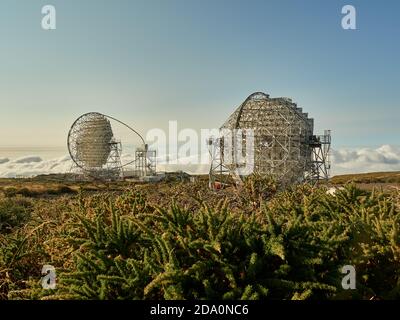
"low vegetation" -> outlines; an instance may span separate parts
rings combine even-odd
[[[7,233],[12,231],[16,227],[20,226],[26,222],[30,217],[32,209],[32,204],[30,201],[23,199],[9,200],[11,199],[6,199],[0,202],[0,233]]]
[[[282,192],[272,180],[254,176],[249,178],[241,189],[220,190],[216,193],[208,190],[205,182],[177,182],[137,185],[126,185],[124,190],[90,192],[81,190],[76,194],[61,194],[57,197],[31,199],[20,195],[0,199],[0,221],[5,227],[0,230],[0,299],[400,299],[400,192],[363,191],[354,184],[348,184],[333,194],[327,193],[327,188],[301,185]],[[53,265],[57,272],[57,289],[43,290],[41,283],[41,268],[45,264]],[[344,290],[341,285],[344,276],[340,269],[345,265],[353,265],[357,273],[355,290]]]
[[[332,178],[330,182],[334,184],[342,184],[350,182],[366,184],[400,184],[400,172],[372,172],[374,173],[355,174],[339,175]]]

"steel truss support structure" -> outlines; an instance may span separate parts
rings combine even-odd
[[[325,130],[324,135],[311,136],[310,141],[310,147],[312,151],[312,155],[311,168],[306,177],[306,180],[312,183],[319,183],[317,182],[323,180],[327,181],[329,178],[330,166],[331,168],[330,159],[331,135],[331,130]]]
[[[228,167],[224,165],[223,157],[224,157],[223,153],[224,143],[223,138],[217,137],[219,138],[210,138],[207,142],[211,160],[211,164],[209,174],[209,187],[214,190],[221,189],[225,187],[225,186],[229,184],[229,177],[233,176],[231,171]]]
[[[111,125],[110,120],[115,121],[126,127],[132,132],[140,138],[145,146],[144,138],[135,130],[126,124],[112,117],[95,112],[90,112],[81,116],[73,123],[68,134],[68,148],[73,164],[71,169],[71,173],[75,173],[79,178],[84,180],[89,179],[105,180],[106,181],[123,179],[123,168],[128,165],[136,161],[136,160],[122,165],[121,159],[122,147],[121,142],[115,139]],[[153,168],[151,163],[149,169]]]
[[[148,147],[147,143],[144,147],[139,149],[135,151],[135,171],[137,172],[138,176],[142,177],[150,175],[154,175],[156,172],[156,151],[154,150],[149,150]]]
[[[251,129],[253,133],[254,147],[254,168],[253,172],[259,174],[272,177],[285,186],[310,180],[315,181],[328,178],[329,168],[330,131],[323,136],[313,136],[314,120],[306,113],[288,98],[271,98],[262,92],[256,92],[248,97],[227,120],[220,130],[244,130]],[[215,186],[223,187],[227,180],[237,184],[241,182],[241,176],[236,174],[239,163],[228,163],[223,155],[227,152],[236,154],[237,150],[226,150],[226,140],[222,134],[222,137],[209,143],[211,159],[210,176],[210,187],[215,189]],[[242,145],[247,143],[245,136]],[[313,137],[321,143],[315,143]],[[230,148],[236,149],[235,143]]]
[[[110,144],[110,153],[106,165],[98,168],[86,168],[79,166],[74,161],[69,172],[75,175],[73,177],[75,181],[99,180],[106,181],[115,181],[124,179],[124,174],[122,168],[121,157],[122,148],[121,143],[113,140]]]

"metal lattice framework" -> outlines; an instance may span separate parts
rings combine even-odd
[[[218,138],[213,137],[208,140],[208,146],[211,158],[211,163],[209,175],[209,187],[212,189],[219,189],[229,184],[229,180],[231,171],[229,167],[224,164],[223,157],[223,149],[224,147],[223,138],[218,137]],[[237,175],[232,175],[235,177]]]
[[[332,131],[326,129],[323,135],[312,136],[310,140],[309,144],[312,150],[312,165],[310,170],[306,174],[306,180],[313,182],[317,182],[320,180],[324,180],[328,179],[329,175],[329,171],[331,166],[330,161],[331,132]]]
[[[147,145],[145,145],[144,148],[139,148],[135,152],[135,168],[138,175],[142,177],[151,174],[149,175],[154,175],[156,172],[156,151],[154,150],[149,150]]]
[[[121,155],[122,149],[121,142],[117,141],[114,136],[111,124],[110,119],[115,121],[125,126],[140,138],[144,146],[145,144],[143,137],[135,130],[124,123],[112,117],[96,112],[90,112],[79,117],[73,124],[70,129],[68,136],[68,147],[69,153],[73,162],[73,170],[78,169],[83,176],[103,180],[115,180],[123,178],[123,167],[128,165],[134,163],[137,159],[125,164],[121,164]]]
[[[234,132],[228,137],[223,133],[218,139],[209,142],[212,161],[210,173],[210,185],[214,186],[216,181],[220,180],[224,174],[223,170],[228,172],[236,183],[240,183],[241,177],[236,171],[240,165],[234,156],[242,151],[243,147],[248,142],[244,130],[251,130],[253,142],[253,172],[258,174],[271,176],[278,180],[285,185],[301,182],[307,180],[316,180],[328,178],[328,157],[330,142],[330,133],[328,138],[313,135],[314,121],[288,98],[270,98],[266,93],[256,92],[249,96],[235,111],[221,127],[222,132]],[[225,161],[228,157],[234,161]],[[314,141],[324,142],[318,144]]]

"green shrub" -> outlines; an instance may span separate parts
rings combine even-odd
[[[37,191],[29,189],[29,188],[24,187],[19,189],[17,188],[8,193],[12,196],[16,196],[19,195],[25,197],[34,197],[38,195],[39,194]]]
[[[198,193],[196,207],[184,200],[172,201],[169,206],[159,207],[148,201],[146,195],[134,189],[120,195],[105,193],[89,196],[79,193],[74,203],[66,210],[59,228],[53,229],[35,228],[36,238],[29,237],[23,229],[9,236],[0,252],[0,268],[13,270],[7,285],[8,298],[83,299],[367,299],[374,297],[385,299],[400,299],[400,276],[399,195],[364,191],[350,183],[333,195],[327,194],[326,188],[301,185],[279,192],[272,181],[252,177],[246,181],[239,194],[240,198],[233,194],[215,204],[215,198],[205,199]],[[30,279],[29,264],[39,266],[50,259],[58,271],[58,287],[54,292],[41,289],[39,281]],[[357,273],[356,290],[347,291],[341,288],[342,277],[341,268],[345,265],[353,265]],[[180,184],[173,187],[174,194],[187,193],[193,185]],[[13,256],[20,257],[17,264]]]
[[[3,188],[3,192],[6,197],[13,197],[17,195],[18,189],[14,187],[6,187],[8,188]]]
[[[11,199],[5,198],[7,199],[0,200],[0,233],[8,232],[13,228],[21,225],[26,222],[29,218],[32,210],[32,204],[28,201],[23,199],[17,198]]]
[[[73,189],[67,186],[60,186],[59,189],[59,193],[64,194],[64,193],[67,194],[75,193],[77,192]]]
[[[44,192],[51,195],[69,194],[74,193],[76,193],[76,191],[67,186],[63,185],[64,186],[60,186],[54,189],[49,189]]]

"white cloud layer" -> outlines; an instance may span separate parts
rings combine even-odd
[[[63,173],[68,171],[71,167],[72,162],[69,156],[48,160],[43,160],[42,158],[35,156],[26,156],[14,160],[10,160],[6,158],[2,159],[0,157],[0,177],[6,178],[23,177],[29,177],[38,175],[42,174],[59,173]]]
[[[346,149],[336,150],[332,150],[332,174],[336,175],[341,174],[387,171],[400,171],[400,147],[389,145],[383,145],[380,147],[375,149],[371,148],[362,148],[350,150]]]
[[[332,175],[381,171],[400,171],[400,147],[388,145],[384,145],[375,149],[371,148],[345,149],[333,150],[331,158],[332,162]],[[41,174],[60,173],[68,172],[72,166],[72,162],[69,156],[48,160],[44,160],[41,158],[33,155],[11,160],[8,158],[0,158],[0,177],[6,177],[10,178],[17,177],[28,177]],[[194,164],[201,159],[197,157],[189,157],[179,160],[177,164],[166,164],[166,160],[169,156],[159,156],[158,161],[159,165],[156,167],[161,171],[173,171],[182,170],[192,174],[201,173],[208,173],[209,169],[209,164]],[[122,160],[126,163],[133,160],[133,156],[125,155]]]

